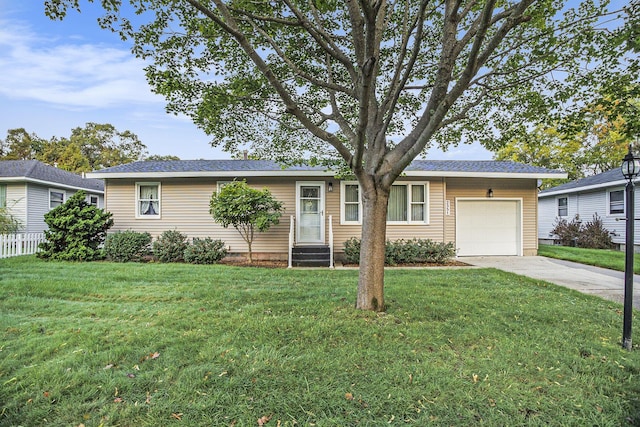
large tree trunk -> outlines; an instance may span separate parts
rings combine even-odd
[[[385,311],[384,294],[384,268],[386,232],[387,205],[389,197],[389,189],[378,188],[363,196],[363,210],[359,276],[356,308],[364,310]]]

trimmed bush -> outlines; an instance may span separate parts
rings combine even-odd
[[[556,219],[553,230],[552,229],[551,234],[557,237],[557,242],[563,246],[575,246],[583,248],[598,249],[609,249],[614,246],[610,232],[604,228],[602,219],[595,213],[592,220],[583,224],[577,214],[570,223],[566,219],[560,218]]]
[[[594,214],[593,219],[587,222],[581,227],[580,234],[578,238],[578,246],[583,248],[602,249],[610,249],[614,246],[611,234],[607,229],[605,229],[601,218],[596,214]]]
[[[437,242],[427,239],[415,239],[407,240],[402,239],[394,241],[387,241],[385,247],[385,265],[432,263],[443,264],[455,256],[456,251],[453,242],[445,243]],[[359,263],[361,241],[357,238],[353,237],[344,242],[344,250],[347,263]]]
[[[187,247],[184,252],[184,261],[193,264],[214,264],[224,258],[227,254],[227,250],[223,241],[219,240],[214,240],[208,237],[203,239],[197,238],[193,238],[192,244]]]
[[[117,262],[139,262],[143,261],[145,256],[149,255],[151,248],[151,244],[152,238],[150,234],[146,232],[143,233],[130,230],[125,231],[121,231],[108,235],[104,247],[105,254],[108,259]]]
[[[36,256],[47,259],[73,261],[90,261],[104,258],[104,254],[101,247],[105,240],[107,231],[113,224],[112,214],[89,204],[86,200],[86,192],[78,191],[63,204],[53,209],[44,215],[44,219],[49,228],[45,233],[46,241],[39,245],[40,251]]]
[[[184,253],[188,246],[187,236],[176,230],[169,230],[162,233],[153,244],[153,252],[155,257],[162,262],[180,262],[184,261]]]

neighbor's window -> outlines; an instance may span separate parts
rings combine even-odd
[[[343,182],[341,194],[342,196],[342,223],[348,223],[359,224],[361,220],[361,213],[362,209],[360,193],[360,189],[358,183],[348,182]]]
[[[6,208],[7,204],[7,198],[6,200],[7,194],[7,185],[5,184],[0,184],[0,208]]]
[[[88,200],[89,205],[96,207],[98,207],[98,200],[99,200],[98,196],[93,195],[89,195]]]
[[[150,218],[160,218],[160,183],[137,183],[136,186],[137,210],[137,217]]]
[[[387,222],[394,223],[428,223],[427,192],[428,185],[425,183],[415,184],[417,183],[400,183],[392,185],[388,205]]]
[[[65,201],[65,192],[60,190],[49,189],[49,199],[50,209],[52,209],[63,204]]]
[[[568,198],[566,197],[562,197],[557,199],[558,203],[558,215],[559,217],[563,217],[568,216]]]
[[[624,214],[624,190],[617,190],[615,191],[609,191],[609,214],[613,215],[618,214]]]

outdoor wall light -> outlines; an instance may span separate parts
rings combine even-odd
[[[328,183],[328,192],[332,192],[333,190],[333,184],[330,180]]]
[[[493,190],[491,189],[493,188],[489,188],[487,192],[487,197],[489,198],[493,198],[494,194]]]

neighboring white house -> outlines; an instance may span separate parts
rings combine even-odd
[[[6,160],[0,162],[0,207],[6,207],[9,213],[15,217],[21,224],[21,232],[28,233],[39,233],[49,228],[44,221],[44,215],[50,210],[64,202],[79,190],[84,190],[87,195],[87,202],[101,208],[104,208],[104,184],[101,180],[84,178],[79,175],[53,167],[35,160]]]
[[[553,243],[551,232],[558,218],[563,218],[570,221],[578,215],[579,219],[585,222],[593,219],[595,213],[602,219],[604,227],[611,233],[613,241],[618,245],[624,245],[626,237],[625,194],[626,181],[623,176],[620,167],[606,172],[560,185],[540,192],[538,196],[538,235],[540,243]],[[640,244],[640,225],[636,224],[634,240],[636,247]],[[635,199],[635,212],[640,215],[640,193]]]

